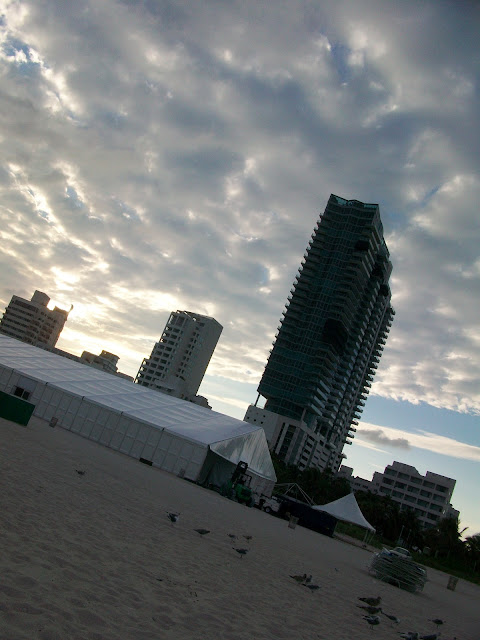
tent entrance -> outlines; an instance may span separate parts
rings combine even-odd
[[[232,462],[219,455],[211,450],[209,450],[206,457],[198,478],[198,483],[203,486],[220,492],[221,487],[230,480],[237,465]]]

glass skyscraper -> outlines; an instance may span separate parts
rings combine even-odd
[[[264,426],[271,450],[286,462],[304,468],[312,466],[337,470],[342,461],[344,444],[350,444],[369,391],[394,316],[389,281],[392,268],[377,204],[368,204],[331,195],[325,210],[313,233],[289,296],[272,350],[259,385],[257,403],[248,408],[245,420]],[[259,407],[260,396],[265,399],[264,408]]]

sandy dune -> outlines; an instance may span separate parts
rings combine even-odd
[[[411,594],[373,579],[366,570],[372,553],[361,548],[300,528],[290,529],[287,522],[237,504],[193,484],[147,466],[33,417],[27,428],[0,419],[0,640],[34,639],[51,640],[190,639],[197,640],[329,639],[399,639],[399,632],[416,631],[423,635],[436,632],[431,618],[444,618],[441,639],[480,640],[480,588],[461,579],[453,592],[446,589],[448,575],[428,570],[429,580],[422,594]],[[386,617],[372,630],[363,619],[358,596],[381,596],[384,610],[402,620],[394,627]],[[292,580],[291,575],[309,573],[320,588],[314,592]],[[180,512],[178,523],[169,522],[167,511]],[[194,530],[200,527],[211,532],[202,536]],[[242,557],[233,548],[248,549]]]

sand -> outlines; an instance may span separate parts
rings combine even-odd
[[[459,579],[455,592],[447,589],[448,575],[428,569],[428,581],[423,592],[415,595],[374,579],[367,571],[372,555],[369,550],[298,527],[291,529],[286,521],[233,502],[199,486],[143,464],[34,417],[26,428],[0,419],[0,639],[5,640],[119,640],[168,639],[187,640],[340,639],[398,639],[401,632],[435,633],[432,617],[444,619],[441,639],[480,640],[480,587]],[[394,627],[386,617],[372,630],[363,619],[358,596],[381,596],[384,610],[402,620]],[[290,575],[309,573],[320,588],[314,592],[294,581]],[[179,521],[172,524],[166,514],[170,511],[180,512]],[[211,532],[202,536],[194,530],[200,527]],[[248,551],[243,557],[233,548],[242,548]]]

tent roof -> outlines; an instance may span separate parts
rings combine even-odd
[[[375,531],[374,527],[368,523],[361,511],[355,498],[354,493],[351,493],[339,499],[325,505],[321,505],[313,506],[314,509],[328,513],[338,519],[344,521],[358,525],[371,531]]]
[[[268,479],[277,481],[263,428],[142,386],[127,380],[0,334],[0,366],[14,370],[21,374],[73,395],[81,397],[115,411],[208,447],[235,463],[243,459],[254,472]]]

